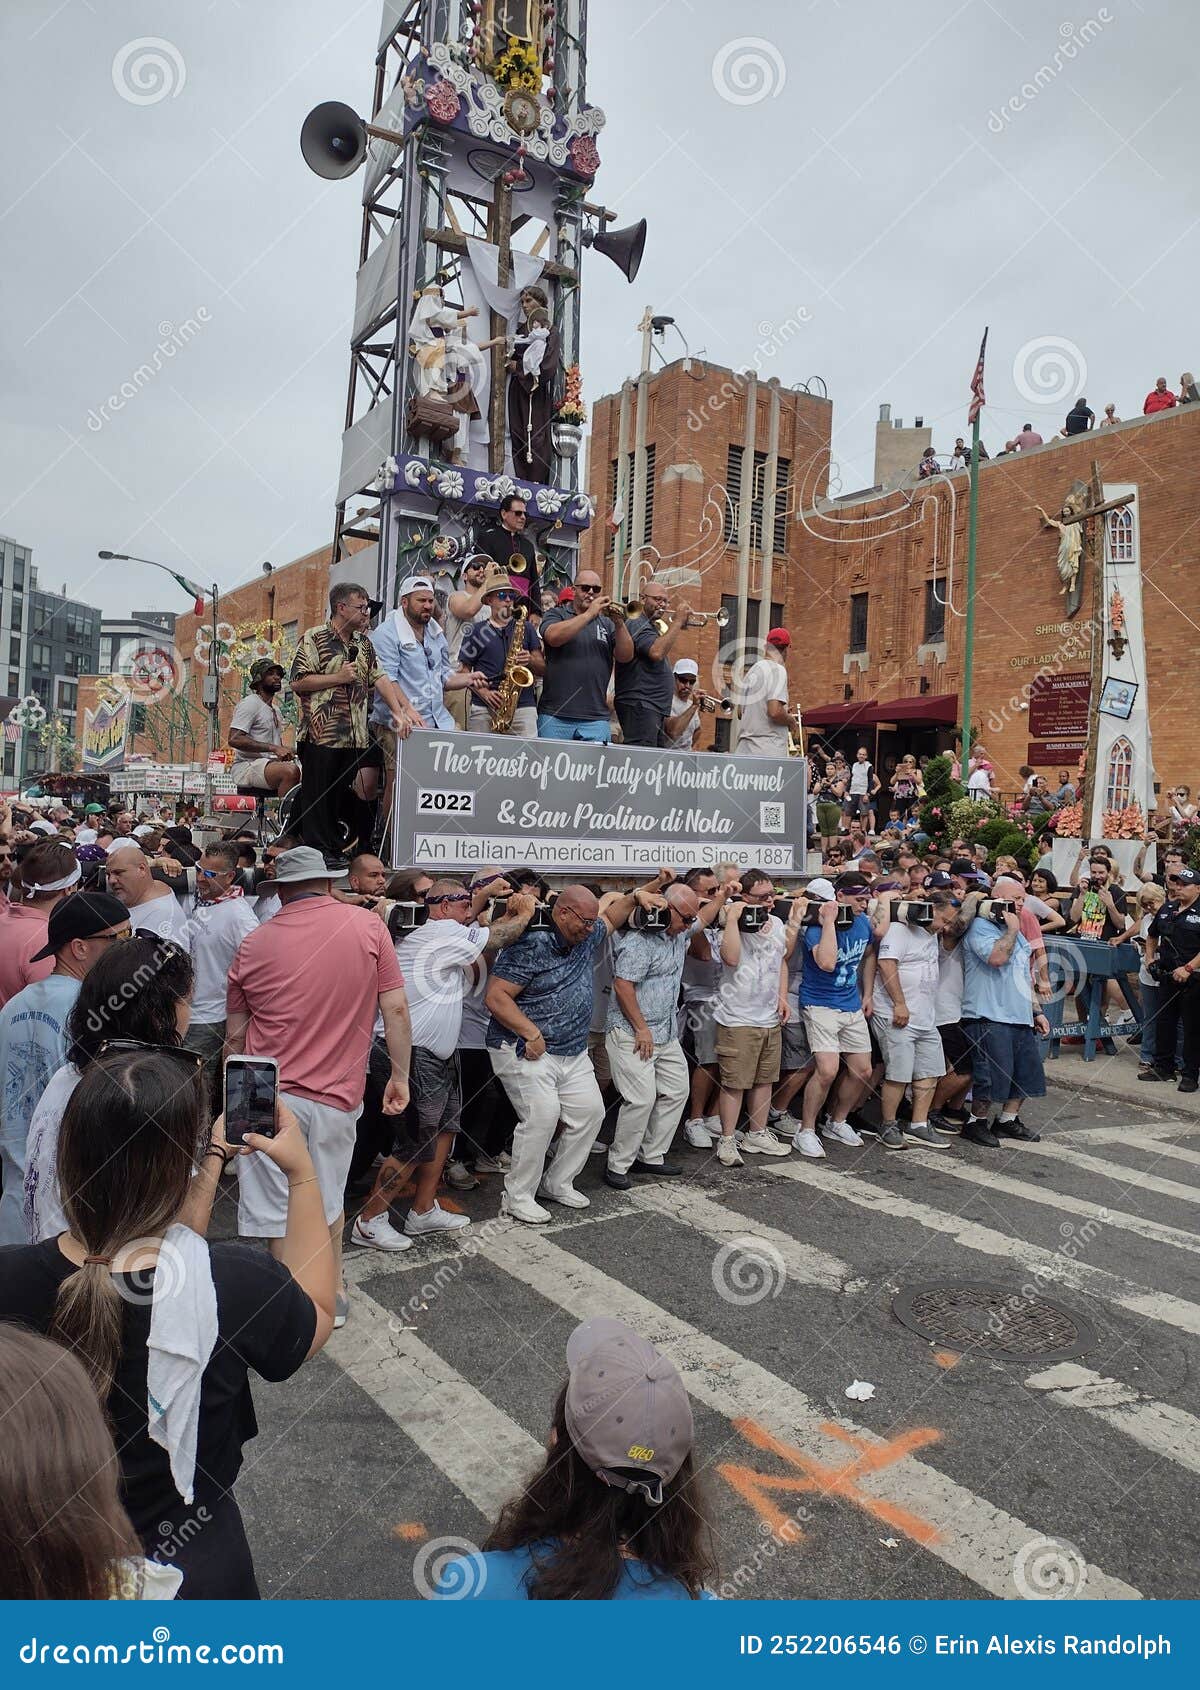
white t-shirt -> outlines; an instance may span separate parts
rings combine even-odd
[[[229,727],[252,738],[260,745],[282,744],[284,730],[282,716],[275,706],[266,702],[257,693],[251,691],[240,700],[233,713]],[[255,754],[239,751],[236,755],[241,760],[250,758]]]
[[[468,983],[467,967],[482,953],[488,941],[488,930],[473,923],[466,926],[452,920],[430,920],[408,933],[394,947],[404,980],[411,1018],[413,1044],[446,1061],[458,1047],[464,997]]]
[[[741,959],[735,969],[723,963],[723,976],[714,1001],[714,1019],[718,1024],[728,1026],[769,1027],[778,1024],[778,1005],[780,994],[780,969],[786,946],[784,923],[772,915],[761,932],[741,932]]]
[[[935,1000],[935,1022],[938,1027],[957,1024],[961,1020],[964,983],[963,953],[961,943],[952,950],[946,950],[939,942],[938,967],[938,979]]]
[[[260,924],[266,922],[279,913],[283,903],[276,891],[260,892],[253,901],[255,917]]]
[[[740,728],[737,746],[737,754],[787,758],[789,725],[772,723],[768,718],[767,705],[769,701],[788,702],[788,680],[785,666],[771,658],[764,657],[751,666],[745,675]]]
[[[683,730],[674,738],[668,737],[670,746],[675,749],[691,749],[700,729],[700,715],[698,711]],[[668,720],[684,715],[690,707],[690,702],[673,696]]]
[[[196,1024],[210,1025],[226,1021],[226,978],[242,940],[257,928],[258,922],[247,898],[228,898],[212,904],[197,903],[191,918],[191,953],[194,971],[192,1018]]]
[[[934,933],[905,923],[893,921],[880,941],[879,962],[890,960],[898,965],[900,988],[909,1011],[908,1025],[916,1031],[931,1030],[936,1024],[936,998],[939,974],[939,943]],[[893,1020],[893,1005],[880,967],[877,971],[873,996],[874,1014],[887,1024]]]
[[[130,921],[134,932],[151,933],[165,940],[171,941],[190,953],[191,930],[188,921],[175,896],[164,887],[163,895],[152,898],[130,910]]]
[[[720,928],[712,927],[704,930],[704,938],[709,950],[709,958],[698,958],[689,954],[685,955],[682,976],[682,999],[686,1003],[710,1000],[718,990],[724,969],[719,957]]]
[[[57,1175],[57,1150],[61,1120],[68,1102],[81,1077],[72,1063],[66,1063],[53,1074],[33,1112],[28,1129],[24,1181],[24,1215],[29,1243],[37,1243],[70,1230],[62,1205]]]

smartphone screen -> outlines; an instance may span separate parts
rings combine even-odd
[[[247,1057],[230,1057],[225,1064],[225,1138],[229,1144],[241,1144],[248,1132],[270,1137],[275,1136],[275,1126],[278,1068],[274,1059]]]

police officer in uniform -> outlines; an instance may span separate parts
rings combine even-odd
[[[1183,1054],[1178,1091],[1196,1092],[1200,1083],[1200,979],[1193,978],[1200,972],[1200,872],[1186,867],[1167,874],[1167,900],[1153,918],[1147,934],[1146,964],[1159,978],[1160,992],[1156,1038],[1157,1062],[1153,1073],[1139,1077],[1168,1080],[1173,1077],[1180,1022],[1183,1028]]]

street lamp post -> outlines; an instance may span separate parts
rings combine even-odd
[[[220,678],[217,666],[218,650],[216,634],[218,620],[219,588],[215,582],[208,591],[160,561],[101,549],[97,554],[101,560],[132,561],[158,568],[168,574],[186,591],[194,596],[196,615],[202,615],[205,597],[211,597],[212,631],[208,669],[202,684],[202,702],[208,714],[207,745],[205,764],[205,821],[212,817],[212,760],[217,748],[219,734]]]

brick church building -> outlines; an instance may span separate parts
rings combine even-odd
[[[651,565],[675,581],[674,595],[709,613],[724,605],[731,619],[681,638],[677,652],[698,657],[702,684],[716,690],[729,673],[721,663],[780,622],[792,632],[791,698],[802,710],[807,737],[844,746],[867,743],[878,766],[910,749],[920,754],[951,747],[961,717],[969,476],[964,469],[917,480],[915,445],[909,472],[896,473],[890,420],[881,415],[876,486],[847,496],[828,486],[832,405],[826,398],[746,374],[680,360],[599,400],[593,408],[589,485],[598,509],[582,558],[626,597]],[[1078,614],[1070,616],[1058,564],[1060,535],[1038,512],[1057,518],[1068,495],[1090,484],[1095,461],[1106,500],[1135,493],[1131,506],[1105,516],[1105,555],[1120,574],[1128,637],[1118,676],[1142,711],[1146,761],[1159,788],[1200,782],[1194,727],[1200,692],[1194,673],[1200,613],[1186,582],[1200,580],[1200,522],[1191,506],[1200,484],[1200,404],[993,458],[981,465],[973,701],[974,732],[984,740],[1002,791],[1019,790],[1018,768],[1027,762],[1052,777],[1060,767],[1073,770],[1086,735],[1092,581],[1081,578]],[[717,720],[698,743],[728,744],[729,725]],[[625,507],[619,531],[608,520],[619,496]],[[928,442],[928,431],[907,429],[903,439]]]

